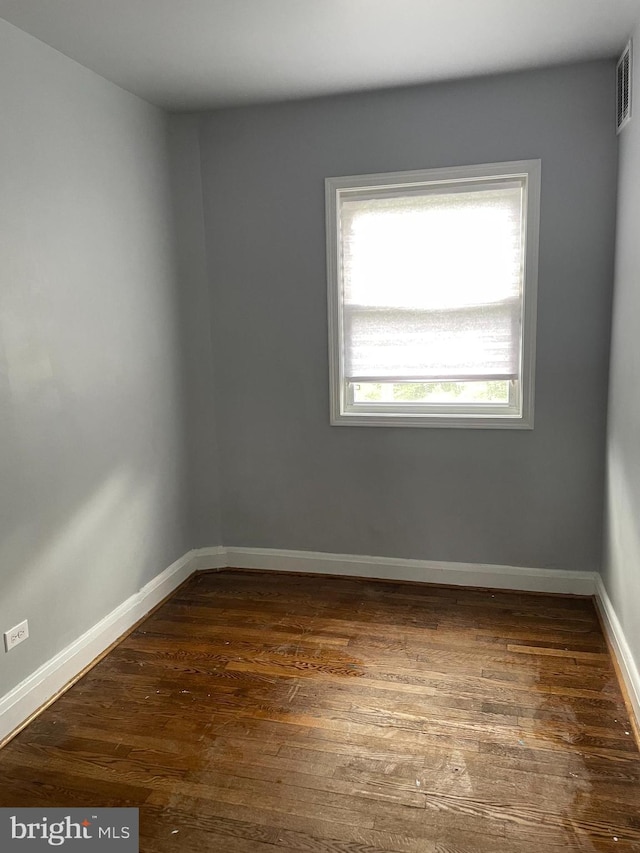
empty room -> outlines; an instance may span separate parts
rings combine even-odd
[[[128,853],[558,853],[568,851],[640,851],[640,110],[640,2],[628,0],[0,0],[0,851],[98,850]]]

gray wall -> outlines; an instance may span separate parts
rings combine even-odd
[[[169,136],[179,290],[179,317],[183,347],[183,386],[185,390],[184,417],[189,486],[187,500],[189,523],[189,541],[191,548],[220,544],[220,500],[215,411],[216,397],[214,393],[215,375],[212,350],[206,250],[204,226],[198,119],[194,116],[173,114],[170,118]]]
[[[638,389],[640,362],[640,112],[636,106],[635,116],[619,137],[619,166],[617,239],[607,447],[607,495],[605,521],[605,556],[603,570],[603,580],[636,661],[640,666],[640,396]],[[635,61],[634,88],[637,101],[640,90],[640,62]],[[636,50],[640,43],[640,26],[635,33]]]
[[[184,450],[171,205],[169,182],[166,119],[162,113],[0,20],[0,258],[0,628],[2,632],[27,617],[32,637],[7,655],[0,650],[0,695],[113,609],[191,547],[186,534]]]
[[[202,157],[217,393],[218,440],[221,448],[222,538],[228,544],[591,570],[600,568],[606,396],[615,209],[617,149],[612,126],[612,63],[600,62],[449,84],[215,112],[202,117]],[[541,157],[543,165],[535,431],[529,432],[329,427],[323,184],[325,176],[399,170]],[[215,542],[216,522],[212,517],[210,541]]]

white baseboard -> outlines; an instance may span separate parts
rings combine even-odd
[[[451,585],[457,585],[525,591],[582,595],[594,595],[596,572],[574,571],[468,563],[459,563],[300,551],[237,547],[226,547],[226,566],[238,568],[330,574]]]
[[[213,570],[225,568],[229,565],[227,555],[227,549],[223,546],[216,546],[211,547],[195,549],[190,552],[190,564],[192,572],[199,571]]]
[[[328,574],[452,585],[459,585],[538,592],[592,595],[596,588],[597,573],[465,563],[451,563],[432,561],[271,549],[217,546],[192,550],[178,560],[0,699],[0,743],[74,680],[114,642],[196,571],[221,569],[226,567]],[[626,655],[634,665],[625,642],[620,657]],[[612,620],[620,628],[611,609]]]
[[[193,573],[192,558],[194,552],[188,552],[64,649],[53,657],[0,699],[0,743],[23,724],[40,708],[55,696],[124,633],[134,625]]]
[[[600,576],[598,576],[596,583],[596,602],[601,614],[603,623],[617,660],[638,726],[640,727],[640,673],[627,641],[622,627]]]

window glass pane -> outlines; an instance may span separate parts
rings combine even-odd
[[[487,188],[487,183],[457,189],[423,189],[421,194],[414,189],[409,195],[375,198],[370,193],[347,195],[341,200],[340,215],[345,377],[355,380],[386,378],[510,380],[518,376],[520,358],[523,255],[522,224],[523,183],[497,181],[495,188]]]
[[[377,383],[373,382],[351,383],[354,404],[374,402],[389,404],[404,404],[408,403],[441,405],[446,404],[496,404],[507,405],[509,401],[509,381],[446,382],[402,382],[398,383],[384,382]]]

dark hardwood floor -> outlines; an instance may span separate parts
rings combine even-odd
[[[210,851],[229,853],[373,853],[380,850],[420,853],[558,853],[562,851],[640,851],[640,755],[591,600],[230,570],[197,576],[0,752],[0,806],[139,806],[143,853]]]

